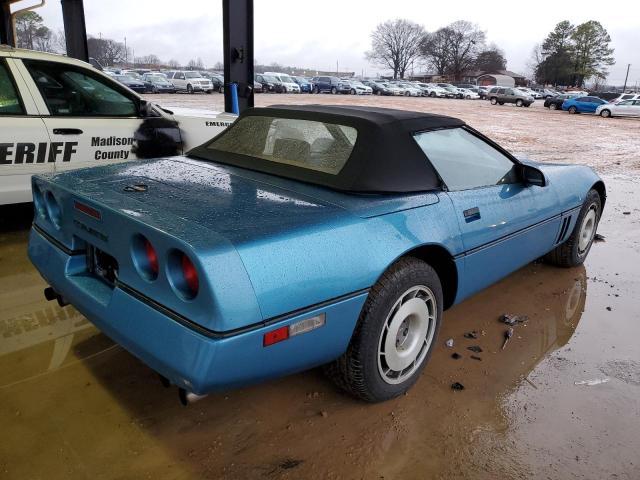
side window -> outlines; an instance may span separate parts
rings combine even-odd
[[[4,64],[0,63],[0,115],[18,115],[25,114],[19,98],[18,94],[8,71]]]
[[[518,179],[514,163],[506,156],[480,138],[462,128],[452,128],[419,133],[414,135],[416,141],[440,175],[450,191],[470,189],[501,184],[517,183]]]
[[[109,81],[85,69],[65,64],[23,60],[44,99],[52,116],[118,116],[129,117],[137,115],[137,107],[134,101],[122,93],[117,85],[111,85]]]
[[[500,94],[506,94],[506,90],[504,89],[497,89],[497,92],[495,93]]]

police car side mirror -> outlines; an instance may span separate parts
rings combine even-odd
[[[139,114],[142,118],[146,118],[154,116],[157,116],[153,114],[153,104],[145,100],[141,100],[139,104]]]

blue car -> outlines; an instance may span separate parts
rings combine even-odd
[[[179,388],[183,402],[214,390],[237,387],[322,365],[339,386],[365,401],[382,401],[405,393],[416,381],[436,343],[444,311],[541,256],[561,267],[581,265],[590,250],[606,198],[604,182],[587,166],[523,162],[460,120],[440,115],[377,108],[308,105],[248,109],[226,131],[184,156],[150,159],[33,177],[32,181],[35,215],[29,241],[29,257],[49,285],[46,297],[76,306],[92,323]]]
[[[299,85],[301,93],[313,93],[313,87],[311,83],[309,81],[302,77],[298,76],[291,76],[295,83]]]
[[[608,103],[607,101],[597,97],[588,96],[579,97],[566,99],[562,104],[562,110],[567,111],[572,114],[579,113],[595,113],[596,109],[601,105]]]

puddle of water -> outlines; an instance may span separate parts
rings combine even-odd
[[[0,230],[0,424],[0,477],[5,478],[313,478],[603,478],[639,479],[640,423],[639,369],[640,308],[640,196],[634,191],[638,183],[624,178],[608,178],[610,195],[599,231],[606,240],[595,245],[584,268],[562,269],[534,263],[446,313],[439,345],[419,382],[406,396],[383,404],[368,405],[341,394],[316,370],[256,386],[213,395],[185,409],[178,404],[176,391],[163,389],[153,372],[113,343],[69,307],[62,309],[42,299],[44,283],[28,263],[25,252],[28,222]],[[502,313],[526,314],[528,321],[515,327],[515,334],[503,351],[501,347],[506,326],[497,320]],[[579,381],[608,378],[609,382],[591,386],[574,384]],[[475,361],[466,346],[479,345],[483,350]],[[451,383],[463,382],[464,391],[451,391]],[[478,340],[464,338],[464,332],[478,331]],[[446,338],[454,338],[454,349],[443,346]],[[462,354],[461,360],[451,359],[453,351]]]

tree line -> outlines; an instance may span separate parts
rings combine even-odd
[[[417,66],[427,66],[440,75],[448,75],[459,81],[464,73],[471,70],[498,71],[506,69],[506,61],[503,51],[494,44],[487,45],[485,32],[471,22],[460,20],[452,23],[433,32],[427,32],[423,26],[409,20],[397,19],[387,21],[378,25],[371,35],[372,42],[371,49],[364,55],[368,60],[378,66],[392,70],[394,78],[404,78],[408,71]]]
[[[533,63],[532,67],[535,79],[538,83],[547,84],[582,87],[587,79],[591,79],[596,87],[603,84],[608,74],[608,67],[614,64],[614,49],[610,47],[611,38],[607,31],[599,22],[591,20],[576,26],[572,25],[567,19],[558,23],[541,44],[534,47],[532,57]]]

